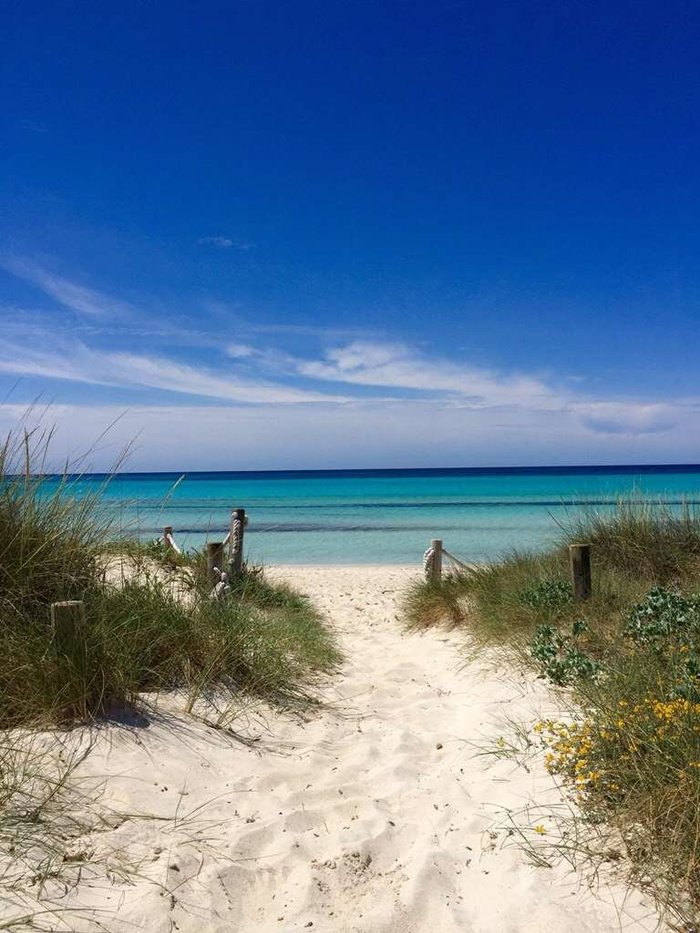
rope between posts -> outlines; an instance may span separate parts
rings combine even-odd
[[[440,575],[436,567],[436,561],[441,560],[443,556],[449,559],[454,565],[465,570],[472,570],[473,568],[464,561],[454,555],[442,546],[439,547],[440,554],[437,553],[437,548],[432,545],[424,552],[423,559],[423,568],[426,579],[430,580]]]
[[[232,552],[236,551],[240,546],[240,543],[243,526],[243,524],[240,519],[237,518],[232,520],[230,532],[226,540],[231,542],[231,548]]]
[[[442,551],[443,555],[447,556],[451,561],[461,567],[467,569],[471,569],[470,565],[458,558],[453,555],[443,547]]]
[[[219,579],[215,584],[210,594],[211,598],[216,599],[220,599],[230,591],[230,586],[228,582],[228,573],[215,565],[212,569],[217,575]]]
[[[171,548],[175,553],[179,555],[182,553],[180,548],[176,543],[172,534],[166,533],[163,537],[163,542],[166,546]]]
[[[231,573],[240,573],[243,566],[243,546],[244,530],[248,523],[248,517],[243,509],[237,509],[232,514],[232,521],[221,545],[224,552],[228,547],[228,558],[226,570],[216,567],[209,568],[214,572],[214,585],[211,595],[217,599],[230,590],[229,579]],[[155,539],[155,544],[160,544],[173,554],[181,555],[183,552],[176,542],[172,530],[172,526],[165,526],[162,537]]]

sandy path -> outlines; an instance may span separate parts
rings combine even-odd
[[[574,931],[653,930],[657,921],[639,896],[606,886],[598,898],[563,868],[545,869],[531,866],[501,824],[504,807],[520,812],[530,799],[553,800],[551,780],[536,763],[530,773],[506,760],[487,765],[471,743],[494,745],[506,717],[530,721],[548,700],[542,687],[499,675],[476,662],[460,670],[459,637],[441,632],[405,636],[396,621],[396,596],[413,572],[402,568],[277,568],[275,573],[309,592],[338,628],[348,662],[328,693],[331,708],[302,722],[276,715],[259,743],[250,749],[201,724],[177,720],[102,738],[84,768],[84,777],[109,775],[102,801],[110,815],[103,830],[79,840],[81,848],[89,845],[97,864],[63,900],[64,906],[104,909],[103,923],[109,931],[299,931],[309,929],[332,933],[373,933]],[[546,809],[523,822],[549,824]],[[75,919],[69,929],[97,929],[93,923]]]

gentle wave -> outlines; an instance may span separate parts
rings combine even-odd
[[[257,523],[246,528],[246,534],[309,533],[329,533],[358,532],[375,533],[424,531],[422,532],[435,532],[435,524],[418,525],[412,524],[391,525],[387,524],[378,525],[372,524],[338,524],[314,523],[301,524],[291,523]],[[224,534],[221,528],[208,525],[199,526],[177,526],[174,530],[174,534]],[[154,526],[150,527],[139,524],[138,529],[140,534],[162,534],[162,526]],[[491,526],[473,526],[469,527],[472,532],[492,532]],[[519,531],[522,525],[500,526],[499,531]],[[463,530],[460,525],[448,526],[443,525],[441,530]]]

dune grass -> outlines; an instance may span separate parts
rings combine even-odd
[[[83,498],[73,498],[70,477],[46,489],[41,476],[32,472],[32,437],[26,436],[15,446],[10,438],[0,453],[0,728],[50,723],[99,716],[118,706],[139,705],[141,693],[180,689],[192,694],[215,689],[289,704],[309,698],[314,681],[337,664],[339,657],[333,637],[307,599],[248,570],[222,599],[211,599],[205,576],[205,556],[191,555],[175,560],[150,548],[110,543],[110,529],[99,521],[98,495]],[[50,621],[50,603],[74,599],[84,601],[86,622],[78,650],[68,652],[54,636]],[[116,547],[126,554],[118,573],[110,572]]]
[[[589,512],[561,529],[561,543],[544,554],[513,554],[493,565],[446,576],[441,583],[416,583],[406,594],[403,611],[409,628],[436,625],[463,626],[472,646],[486,646],[506,653],[513,662],[533,667],[539,675],[566,689],[561,702],[570,704],[566,720],[542,722],[535,727],[546,753],[546,765],[571,791],[585,817],[594,823],[603,821],[620,833],[630,855],[633,874],[686,923],[697,924],[700,914],[700,515],[687,506],[676,509],[636,498],[621,502],[613,513]],[[569,543],[591,543],[594,591],[591,600],[577,602],[572,598],[568,561]]]
[[[584,512],[561,529],[560,544],[545,553],[514,553],[496,563],[466,571],[446,573],[440,582],[417,582],[407,591],[403,606],[407,626],[417,628],[439,624],[468,626],[471,637],[493,645],[506,646],[527,659],[536,628],[544,623],[570,624],[581,616],[581,607],[571,597],[568,544],[580,542],[591,544],[595,584],[592,598],[585,605],[585,616],[593,633],[607,641],[619,628],[626,610],[658,583],[681,589],[700,585],[700,514],[685,506],[676,511],[666,505],[636,498],[620,501],[613,513]]]

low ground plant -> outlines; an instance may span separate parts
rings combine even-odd
[[[538,675],[569,691],[561,696],[568,709],[566,719],[544,721],[535,726],[545,751],[546,767],[569,788],[584,819],[613,828],[627,845],[633,877],[652,890],[684,923],[697,925],[700,915],[700,516],[688,507],[673,508],[636,499],[622,502],[612,514],[588,513],[563,529],[561,543],[545,554],[513,554],[497,564],[449,576],[443,583],[418,584],[407,594],[404,607],[409,626],[440,624],[447,615],[465,627],[471,642],[504,651],[515,663],[534,667]],[[594,589],[591,600],[574,602],[568,578],[568,544],[583,541],[592,544]]]
[[[594,677],[600,670],[600,665],[589,656],[580,646],[580,637],[586,633],[588,627],[584,620],[579,620],[571,626],[570,632],[560,630],[550,624],[541,625],[535,633],[532,644],[531,653],[534,660],[539,662],[541,675],[545,677],[558,686],[570,685],[578,680]]]

